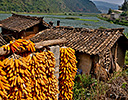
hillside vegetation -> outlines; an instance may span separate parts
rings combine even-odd
[[[121,10],[126,11],[128,11],[128,1],[127,1],[125,2],[124,2],[121,8]]]
[[[53,13],[68,12],[82,12],[95,13],[99,13],[99,12],[94,3],[88,0],[0,0],[0,11],[9,11],[24,12],[36,12],[49,13]]]

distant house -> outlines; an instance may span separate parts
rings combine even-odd
[[[110,20],[113,20],[121,18],[120,17],[120,13],[114,13],[114,12],[110,14]]]
[[[49,23],[48,25],[43,19],[43,17],[37,17],[27,16],[15,14],[13,13],[11,17],[8,18],[1,21],[0,22],[0,26],[2,29],[2,34],[5,36],[12,36],[17,39],[17,38],[21,38],[22,37],[26,39],[27,39],[33,36],[40,31],[41,31],[49,27]]]
[[[78,68],[81,69],[83,74],[87,74],[91,73],[92,68],[94,68],[97,63],[101,65],[108,73],[112,71],[116,70],[116,65],[118,65],[123,68],[125,59],[125,53],[127,49],[128,51],[128,40],[123,33],[124,28],[110,29],[96,29],[92,30],[84,28],[63,27],[53,27],[55,28],[47,29],[39,33],[31,39],[34,42],[38,42],[44,40],[49,40],[56,39],[64,37],[68,40],[67,41],[65,44],[65,46],[70,47],[76,50],[76,55],[78,62]],[[62,46],[64,45],[59,45]]]
[[[113,10],[113,11],[110,15],[110,20],[112,20],[119,19],[122,12],[123,14],[123,11],[121,10]]]
[[[124,13],[123,12],[122,10],[114,10],[114,12],[120,13]]]

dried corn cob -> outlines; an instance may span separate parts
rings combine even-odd
[[[21,39],[17,39],[19,40],[10,41],[10,43],[1,47],[2,48],[3,48],[7,51],[13,52],[12,53],[21,51],[22,50],[27,50],[32,52],[36,51],[35,46],[34,48],[35,44],[29,40]]]
[[[26,62],[22,59],[21,58],[21,57],[15,54],[12,55],[8,58],[7,58],[3,61],[5,66],[4,69],[7,74],[6,76],[7,76],[8,81],[10,85],[10,91],[7,93],[9,93],[8,98],[11,100],[16,99],[20,99],[20,100],[22,99],[33,98],[29,95],[27,94],[30,94],[31,90],[31,86],[30,88],[26,83],[29,83],[29,76],[30,78],[29,74],[26,74],[26,73],[28,70],[28,68],[24,62]]]
[[[48,51],[48,52],[35,53],[31,54],[26,57],[27,61],[28,61],[27,64],[29,67],[30,72],[31,70],[31,78],[30,82],[32,87],[32,94],[31,92],[32,96],[36,99],[37,98],[43,100],[47,99],[52,100],[56,100],[57,98],[58,89],[57,80],[55,76],[54,77],[54,73],[55,69],[54,70],[55,64],[55,59],[52,52]]]
[[[73,48],[62,47],[60,50],[60,55],[61,53],[60,58],[61,61],[60,64],[59,72],[60,70],[59,75],[59,89],[60,93],[59,96],[59,100],[72,100],[73,94],[72,89],[74,85],[74,82],[73,81],[75,77],[77,68],[76,65],[77,61],[76,60],[75,54],[75,50],[71,49]]]
[[[11,42],[7,45],[3,46],[5,50],[11,51],[10,50],[14,53],[11,56],[3,60],[4,65],[3,66],[5,67],[2,67],[5,71],[6,72],[7,82],[9,82],[10,86],[8,89],[11,89],[7,91],[8,97],[6,97],[10,100],[14,100],[15,99],[20,100],[24,99],[25,100],[39,100],[47,100],[45,99],[52,100],[56,100],[57,98],[58,90],[58,86],[56,77],[54,76],[55,68],[54,70],[55,64],[55,59],[53,53],[49,51],[46,52],[36,53],[29,54],[28,52],[23,55],[24,57],[14,54],[15,50],[16,52],[18,51],[27,49],[32,52],[35,51],[34,45],[31,41],[27,41],[22,39],[18,39],[20,40],[10,41]],[[0,98],[3,98],[3,94],[2,97]]]
[[[0,98],[4,100],[8,99],[8,93],[6,92],[10,90],[10,86],[8,82],[6,76],[6,72],[1,68],[5,68],[4,64],[0,61]]]
[[[58,81],[55,75],[54,76],[55,68],[54,70],[55,66],[55,61],[54,54],[50,51],[46,52],[43,53],[46,55],[47,62],[45,63],[46,67],[46,74],[48,77],[48,78],[47,92],[48,92],[46,95],[47,99],[52,100],[57,100],[57,94],[59,93],[58,88],[58,84],[57,83]]]

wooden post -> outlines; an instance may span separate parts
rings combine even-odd
[[[112,71],[114,71],[116,68],[114,62],[112,55],[111,49],[110,51],[110,56],[112,65],[111,69],[112,67]]]
[[[118,47],[118,43],[116,43],[115,52],[115,63],[117,63],[117,59]]]
[[[66,39],[64,38],[60,39],[58,39],[52,40],[42,41],[38,43],[35,43],[35,48],[38,49],[43,48],[41,47],[52,45],[61,44],[66,42]]]
[[[118,51],[118,43],[116,43],[115,54],[115,62],[116,72],[121,71],[122,71],[122,70],[117,62],[118,57],[117,59]]]

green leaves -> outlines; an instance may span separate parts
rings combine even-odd
[[[76,100],[84,100],[88,97],[92,96],[94,91],[96,90],[97,82],[97,80],[93,78],[92,79],[90,74],[89,76],[82,74],[84,75],[76,75],[75,80],[75,84],[73,88],[73,92],[74,94],[73,95],[73,99]]]
[[[127,84],[127,82],[125,82],[122,84],[122,88],[124,88],[124,90]]]
[[[99,12],[95,5],[91,2],[88,0],[2,0],[0,3],[0,11],[9,11],[24,12],[32,12],[37,13],[35,12],[50,13],[58,13],[62,12],[60,13],[69,12],[90,12],[97,13]]]
[[[128,65],[128,51],[126,51],[125,58],[125,64]]]

